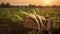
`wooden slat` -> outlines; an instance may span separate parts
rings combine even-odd
[[[47,19],[47,30],[51,30],[51,20],[49,19]]]
[[[25,17],[24,16],[23,22],[23,26],[26,28],[32,29],[39,30],[37,24],[35,20],[28,17],[29,18]],[[51,30],[54,26],[55,28],[55,19],[48,18],[50,19],[43,20],[44,27],[45,25],[47,29],[47,30]],[[45,30],[41,25],[40,23],[40,30]]]

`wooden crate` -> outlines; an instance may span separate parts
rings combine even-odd
[[[23,25],[25,28],[32,29],[39,30],[37,25],[38,25],[35,20],[27,16],[28,17],[24,17],[23,21]],[[46,30],[50,30],[55,27],[55,19],[53,18],[54,19],[50,18],[49,19],[43,20],[43,23],[46,28],[48,29]],[[41,31],[45,30],[41,25],[41,23],[39,23],[40,25],[40,30],[43,30]]]

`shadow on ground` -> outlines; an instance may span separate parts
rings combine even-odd
[[[23,25],[15,22],[13,22],[7,19],[0,19],[0,34],[27,34],[27,33],[29,29],[27,29],[23,28]],[[52,34],[58,34],[60,31],[60,29],[53,29],[52,32]]]

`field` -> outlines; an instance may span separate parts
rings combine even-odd
[[[27,12],[29,14],[30,13],[34,13],[34,11],[38,14],[47,18],[55,17],[56,19],[56,29],[60,28],[60,8],[30,8],[24,7],[22,8],[0,8],[0,19],[4,19],[2,18],[7,19],[8,19],[12,21],[13,22],[15,22],[21,24],[23,21],[24,14],[25,16]]]

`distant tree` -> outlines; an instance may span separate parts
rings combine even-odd
[[[38,7],[42,7],[40,4]]]
[[[34,5],[29,4],[29,7],[37,7],[37,6],[33,4]]]
[[[32,5],[32,7],[38,7],[36,5]]]
[[[23,7],[28,7],[26,5]]]
[[[5,7],[10,7],[10,5],[11,4],[7,3],[6,2]]]
[[[54,7],[58,7],[55,5],[51,6]]]
[[[31,3],[30,5],[29,3],[29,7],[32,7]]]
[[[0,6],[3,7],[5,6],[5,3],[1,3],[1,5]]]
[[[10,7],[10,4],[8,3],[4,4],[6,3],[1,3],[0,7]]]
[[[24,7],[22,4],[21,7]]]
[[[57,7],[60,8],[60,6]]]

